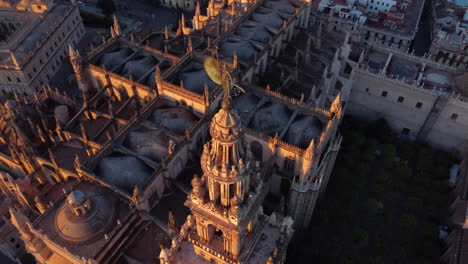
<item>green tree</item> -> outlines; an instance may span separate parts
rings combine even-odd
[[[97,4],[99,8],[101,8],[104,15],[109,16],[115,13],[116,9],[116,8],[115,4],[113,0],[98,0]]]

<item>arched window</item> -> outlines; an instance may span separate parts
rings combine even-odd
[[[294,170],[294,160],[291,156],[291,159],[290,157],[286,157],[284,161],[283,170],[286,171],[290,172]]]
[[[215,228],[214,236],[217,238],[223,238],[223,233],[221,229]]]

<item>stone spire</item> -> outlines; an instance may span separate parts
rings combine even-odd
[[[233,67],[234,69],[237,68],[238,64],[238,56],[236,51],[235,50],[233,57]]]
[[[200,18],[201,14],[200,9],[200,3],[197,1],[196,3],[195,14],[192,20],[192,23],[195,30],[199,30],[203,27],[202,26],[200,22]]]
[[[215,16],[214,11],[214,0],[210,0],[208,4],[207,10],[207,14],[208,18],[213,18],[211,17]]]
[[[10,55],[13,63],[15,67],[19,67],[17,68],[21,67],[21,66],[18,61],[16,57],[12,51],[10,51]]]
[[[248,172],[250,161],[249,156],[243,142],[244,131],[241,120],[236,112],[231,109],[229,95],[226,91],[222,103],[222,107],[219,111],[213,118],[210,129],[212,140],[208,146],[211,150],[202,154],[201,160],[203,169],[208,178],[208,187],[210,200],[214,202],[220,202],[224,207],[229,207],[232,199],[238,197],[242,202],[248,190],[249,181]],[[219,179],[224,179],[219,182]]]
[[[193,50],[193,46],[192,39],[189,35],[188,38],[188,45],[187,50],[188,52],[192,52]]]
[[[117,19],[115,15],[113,15],[113,25],[111,30],[111,34],[113,34],[112,38],[113,37],[121,36],[121,29]]]
[[[249,243],[257,243],[253,241],[244,239],[246,235],[258,226],[260,207],[263,199],[262,192],[268,191],[260,177],[260,166],[255,167],[245,137],[244,127],[240,118],[230,103],[229,88],[225,90],[221,109],[214,115],[210,127],[211,141],[205,144],[200,162],[203,172],[202,178],[195,176],[191,182],[193,189],[186,203],[196,220],[196,233],[191,234],[198,237],[201,242],[209,246],[219,245],[220,238],[222,242],[222,249],[217,249],[218,256],[228,256],[230,263],[236,263],[243,250],[254,247]],[[208,260],[213,256],[213,252],[207,253],[205,248],[194,245],[197,249],[196,254]],[[225,259],[216,259],[217,263],[227,263]]]
[[[340,116],[342,111],[341,100],[341,93],[338,93],[338,94],[335,99],[332,103],[330,108],[330,112],[334,113],[339,116]]]
[[[169,41],[169,31],[167,26],[165,26],[165,30],[164,34],[166,42],[168,39]]]
[[[77,50],[76,51],[70,43],[69,45],[69,59],[75,74],[78,85],[78,87],[80,91],[85,93],[89,91],[86,78],[83,68],[82,64],[82,60],[81,56]]]
[[[203,92],[203,105],[204,103],[205,107],[208,107],[210,104],[210,88],[209,90],[208,85],[209,84],[205,83],[205,88]]]

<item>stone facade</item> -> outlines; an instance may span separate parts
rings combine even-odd
[[[353,32],[357,33],[354,41],[370,46],[376,43],[396,50],[407,51],[415,38],[417,32],[417,28],[423,9],[425,0],[403,1],[349,1],[343,4],[339,1],[325,0],[321,0],[316,2],[313,6],[313,13],[311,22],[316,25],[320,24],[324,24],[327,31],[331,31],[343,33]]]
[[[456,183],[453,194],[453,202],[450,209],[450,220],[449,227],[451,231],[445,238],[445,242],[447,243],[447,249],[441,259],[442,263],[453,264],[460,264],[468,261],[468,253],[467,249],[468,245],[468,236],[467,227],[468,219],[466,214],[468,207],[467,193],[468,165],[468,156],[465,156],[461,163],[456,176]]]
[[[463,73],[462,66],[456,68],[449,65],[437,63],[429,57],[421,58],[405,53],[400,53],[376,46],[372,49],[368,49],[360,56],[359,65],[353,71],[353,85],[348,108],[350,113],[371,120],[382,118],[386,119],[394,131],[400,135],[409,139],[427,142],[440,149],[461,153],[466,149],[468,137],[466,133],[468,118],[468,101],[464,95],[464,91],[455,81],[454,77]],[[379,68],[375,68],[381,55],[383,55]],[[400,72],[399,67],[403,65],[410,67]]]
[[[332,37],[319,41],[320,33],[309,28],[311,1],[277,1],[263,0],[258,2],[234,3],[209,7],[216,15],[194,18],[203,24],[189,28],[182,22],[175,35],[166,30],[153,32],[140,42],[122,39],[117,22],[111,28],[111,36],[85,54],[80,54],[70,45],[67,49],[82,98],[70,97],[48,87],[24,101],[17,96],[2,106],[0,149],[1,169],[12,176],[0,186],[15,186],[3,192],[18,206],[10,206],[10,220],[19,231],[28,251],[42,263],[110,263],[125,261],[130,263],[154,261],[155,256],[170,263],[172,256],[201,255],[201,262],[212,259],[219,263],[282,263],[293,229],[300,233],[309,223],[318,197],[324,192],[341,142],[341,136],[337,133],[350,93],[351,76],[343,63],[350,53],[350,41]],[[218,110],[225,92],[207,76],[203,66],[207,55],[222,60],[234,83],[243,89],[232,88],[230,94],[232,111],[239,114],[231,120],[237,122],[242,132],[237,155],[228,161],[242,177],[219,193],[224,195],[218,203],[218,184],[204,180],[224,181],[213,176],[204,165],[208,155],[203,147],[212,134],[212,145],[218,140],[211,124],[224,109]],[[180,197],[190,193],[189,202],[197,200],[187,183],[200,160],[205,176],[203,182],[214,199],[213,211],[200,210],[211,203],[189,204],[195,217],[190,217]],[[318,55],[310,51],[321,43],[329,49]],[[243,215],[235,225],[229,215]],[[213,233],[223,238],[222,243],[213,242]],[[106,219],[98,231],[94,225],[100,219]],[[92,203],[113,204],[94,209]],[[267,195],[282,202],[267,203]],[[52,222],[71,229],[62,232]],[[75,213],[76,217],[63,217],[63,212]],[[221,142],[219,147],[230,148],[230,142]],[[90,212],[83,207],[91,199]],[[221,204],[227,214],[217,211]],[[257,28],[256,35],[250,30],[252,26]],[[250,181],[260,183],[250,188]],[[164,215],[169,215],[166,228]],[[261,212],[264,206],[270,213]]]
[[[76,45],[86,33],[76,4],[49,1],[29,3],[29,1],[20,1],[13,6],[2,8],[0,15],[2,30],[6,30],[5,37],[0,45],[1,58],[0,67],[0,96],[4,97],[12,91],[22,95],[32,95],[33,91],[39,92],[60,68],[68,54],[68,44]]]
[[[433,21],[432,30],[432,38],[430,47],[428,52],[438,61],[445,63],[449,63],[454,66],[463,65],[466,69],[468,62],[468,11],[466,7],[458,6],[454,3],[443,0],[438,0],[432,6]]]

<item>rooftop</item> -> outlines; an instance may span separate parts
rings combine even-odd
[[[384,73],[387,77],[400,80],[411,85],[422,86],[428,90],[437,89],[448,94],[459,91],[455,80],[458,74],[453,70],[448,70],[451,68],[437,67],[435,62],[429,63],[423,63],[422,61],[413,59],[409,56],[396,53],[389,53],[374,49],[367,53],[362,63],[363,67],[373,73]]]
[[[108,242],[104,237],[105,234],[116,228],[118,218],[122,221],[129,215],[130,211],[127,204],[122,201],[113,191],[104,187],[86,182],[82,182],[75,187],[74,191],[83,193],[90,200],[92,205],[90,211],[85,215],[78,217],[71,213],[66,205],[65,193],[60,200],[55,203],[55,206],[48,210],[36,220],[33,224],[36,229],[42,230],[42,234],[53,240],[60,246],[65,248],[73,254],[89,258],[94,258],[98,253]]]
[[[268,136],[273,137],[277,134],[281,140],[291,145],[305,150],[309,145],[312,139],[318,138],[323,130],[325,121],[318,116],[311,112],[298,111],[272,97],[263,96],[263,98],[253,93],[248,92],[237,97],[233,98],[233,107],[239,114],[243,122],[248,128]]]
[[[139,83],[152,88],[156,87],[155,78],[155,71],[157,65],[162,73],[170,67],[175,64],[176,60],[173,56],[165,54],[163,52],[154,50],[150,48],[140,46],[139,44],[129,42],[119,39],[115,39],[113,42],[107,45],[102,49],[96,51],[90,55],[90,63],[127,79],[131,79]]]
[[[9,51],[13,51],[17,61],[21,64],[27,60],[47,39],[55,31],[57,27],[61,25],[62,21],[68,17],[70,11],[75,7],[65,2],[59,1],[48,10],[43,13],[34,13],[30,11],[24,11],[12,8],[6,8],[4,7],[0,9],[0,25],[3,24],[9,31],[3,32],[0,44],[0,63],[4,65],[14,66]]]
[[[400,35],[412,35],[416,33],[417,28],[424,4],[425,0],[415,0],[409,1],[397,0],[395,5],[386,11],[380,10],[376,12],[371,9],[370,4],[364,5],[366,10],[365,12],[356,12],[351,15],[352,11],[356,11],[363,10],[361,2],[355,0],[354,5],[350,5],[343,1],[333,0],[321,0],[319,4],[315,6],[314,10],[326,15],[333,11],[333,17],[348,19],[353,22],[358,21],[362,25]],[[350,13],[350,15],[340,16],[340,12]]]
[[[176,146],[185,136],[185,132],[191,129],[199,122],[200,118],[193,112],[189,111],[186,107],[178,106],[167,100],[159,98],[147,119],[141,121],[130,128],[118,147],[114,147],[114,151],[98,161],[94,171],[99,178],[131,194],[135,185],[141,189],[154,173],[158,170],[163,159],[167,158],[169,154],[170,142]]]

